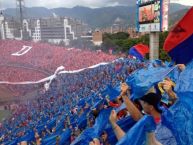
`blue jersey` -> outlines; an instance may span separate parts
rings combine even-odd
[[[164,145],[177,145],[176,139],[175,138],[172,133],[167,127],[160,123],[156,126],[155,135],[157,140]]]

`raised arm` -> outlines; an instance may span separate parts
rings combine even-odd
[[[116,114],[115,110],[112,110],[111,114],[110,115],[109,120],[112,126],[114,132],[118,140],[120,140],[125,134],[125,133],[119,126],[116,122],[117,122],[117,112]]]
[[[41,139],[38,133],[37,132],[35,133],[36,145],[41,145]]]
[[[129,98],[130,96],[129,88],[127,84],[125,83],[124,82],[121,86],[121,95],[124,101],[128,111],[133,119],[136,121],[137,121],[142,118],[143,115],[142,114],[139,110],[133,103]]]

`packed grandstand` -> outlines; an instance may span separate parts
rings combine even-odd
[[[23,104],[19,104],[12,105],[13,114],[10,119],[6,120],[1,128],[2,142],[6,140],[5,144],[10,144],[23,141],[18,138],[14,141],[12,139],[15,135],[15,137],[19,136],[23,138],[26,135],[32,135],[28,129],[33,130],[35,126],[32,128],[28,125],[40,122],[44,124],[42,130],[46,125],[48,127],[47,131],[55,126],[55,123],[59,122],[60,122],[57,131],[59,133],[56,137],[61,136],[59,135],[66,131],[64,125],[75,129],[79,123],[82,127],[79,129],[83,130],[88,124],[84,122],[89,118],[84,118],[86,112],[89,113],[88,109],[96,103],[97,99],[102,99],[99,97],[93,98],[92,103],[86,103],[84,99],[91,99],[90,96],[105,89],[106,85],[112,85],[113,88],[120,81],[119,77],[124,77],[124,78],[135,70],[144,67],[144,63],[134,59],[129,60],[127,59],[116,59],[116,56],[103,53],[103,52],[98,53],[87,50],[82,50],[82,51],[75,49],[60,48],[46,44],[34,44],[29,42],[13,41],[1,41],[1,43],[3,50],[1,63],[3,67],[1,67],[2,75],[1,82],[19,82],[26,81],[26,86],[28,81],[35,81],[49,77],[49,73],[41,76],[37,73],[40,69],[45,72],[49,70],[51,72],[50,75],[54,73],[57,66],[63,65],[65,69],[58,73],[56,78],[53,79],[47,91],[42,93],[37,99],[32,102],[27,102]],[[10,55],[27,45],[32,47],[30,51],[21,56]],[[45,118],[47,115],[48,124],[43,121],[41,117],[38,120],[37,116],[41,116],[42,113]],[[58,57],[56,53],[50,53],[54,55],[49,58],[48,48],[49,50],[58,52]],[[5,123],[15,130],[9,131],[5,128]],[[47,143],[54,140],[46,138],[44,143]],[[48,57],[46,62],[41,56]],[[73,140],[67,137],[67,141],[73,142]],[[77,121],[80,116],[84,120]],[[77,105],[79,101],[82,102],[80,106]],[[49,112],[43,112],[44,108]],[[21,129],[19,123],[23,123]],[[68,122],[66,117],[70,117]],[[34,137],[29,143],[34,141]],[[90,126],[92,126],[94,122],[91,123]],[[22,71],[17,71],[18,68]],[[69,70],[75,70],[73,71],[67,71]],[[69,123],[73,121],[73,124]],[[75,133],[69,133],[74,135]],[[54,109],[53,112],[50,110]],[[26,131],[22,130],[25,128]],[[71,116],[66,116],[68,114]],[[22,121],[20,120],[22,116]],[[44,62],[42,66],[42,62]],[[32,71],[28,71],[32,69]],[[45,131],[46,135],[48,135]],[[50,134],[52,136],[51,131]]]
[[[17,82],[30,81],[37,81],[53,74],[58,67],[63,65],[66,71],[71,70],[76,70],[89,67],[97,64],[103,62],[108,62],[114,60],[117,56],[110,55],[102,52],[98,53],[93,51],[87,50],[81,51],[80,49],[68,48],[59,47],[44,43],[37,43],[25,41],[7,40],[0,40],[1,53],[0,56],[1,73],[0,80],[3,81]],[[24,48],[31,48],[26,51],[20,51]],[[19,52],[23,55],[13,55],[18,53]]]
[[[142,52],[138,52],[137,45],[132,53],[139,53],[134,57],[124,57],[118,58],[113,55],[74,48],[63,48],[43,43],[35,43],[22,41],[6,40],[0,41],[1,47],[1,75],[0,82],[4,87],[12,85],[16,89],[21,90],[20,85],[24,85],[23,89],[29,85],[35,85],[42,84],[41,88],[34,99],[15,104],[8,105],[12,111],[11,116],[3,121],[0,125],[0,144],[7,145],[21,144],[54,145],[88,145],[112,145],[116,144],[121,145],[193,145],[193,127],[192,123],[193,119],[192,94],[193,89],[192,84],[193,80],[193,56],[192,49],[193,31],[190,29],[191,33],[181,39],[176,31],[171,31],[166,40],[164,48],[169,53],[172,58],[173,62],[163,62],[160,60],[143,60],[136,58]],[[189,26],[184,24],[186,16],[178,24],[174,30],[179,28],[180,24],[183,23],[184,30],[188,30]],[[193,16],[193,7],[187,15]],[[188,23],[193,24],[193,21],[189,21]],[[184,57],[179,56],[180,52]],[[177,35],[175,40],[173,35]]]
[[[142,94],[147,91],[151,85],[163,80],[165,76],[169,77],[176,83],[183,81],[183,79],[178,79],[180,73],[177,66],[171,67],[169,63],[164,63],[158,60],[153,62],[147,61],[142,62],[138,59],[126,58],[120,58],[107,63],[102,63],[90,68],[77,71],[61,71],[51,82],[48,90],[44,91],[34,100],[19,104],[15,104],[11,106],[12,114],[9,119],[4,120],[0,127],[1,133],[1,144],[14,144],[27,142],[29,144],[89,144],[94,138],[98,138],[105,144],[116,144],[117,140],[112,127],[111,123],[109,123],[109,116],[113,108],[118,112],[117,124],[127,132],[131,128],[136,129],[136,121],[132,119],[125,107],[115,98],[121,95],[120,84],[126,81],[129,85],[137,90],[132,92],[133,94],[132,98],[133,102],[137,98],[139,94]],[[173,118],[181,122],[179,114],[173,114],[173,116],[168,116],[168,118],[174,121]],[[171,105],[168,101],[163,99],[162,102],[166,108]],[[186,103],[186,108],[178,112],[184,115],[188,108]],[[84,61],[82,65],[84,67],[93,62]],[[174,112],[178,109],[175,106],[169,111]],[[109,61],[116,57],[107,55]],[[95,57],[100,54],[95,53]],[[68,64],[64,64],[68,69]],[[184,140],[180,138],[181,143]],[[177,141],[173,141],[171,144],[175,143]],[[77,53],[75,50],[74,55]],[[188,123],[185,128],[187,129]],[[37,67],[41,67],[39,64]],[[78,61],[80,58],[75,61]]]

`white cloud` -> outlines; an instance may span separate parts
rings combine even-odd
[[[169,0],[174,3],[178,3],[184,5],[186,5],[193,6],[193,0]]]
[[[112,6],[117,5],[120,3],[115,1],[118,1],[116,0],[53,0],[55,1],[49,0],[25,0],[25,6],[30,7],[37,6],[41,6],[50,8],[59,7],[73,7],[79,5],[79,6],[83,6],[95,8],[97,7]],[[2,8],[13,7],[15,7],[15,1],[13,0],[2,0]]]

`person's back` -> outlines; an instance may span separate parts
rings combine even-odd
[[[170,130],[170,128],[169,130],[166,126],[161,123],[157,124],[155,132],[156,139],[162,144],[165,145],[177,145],[176,139],[175,138]]]

